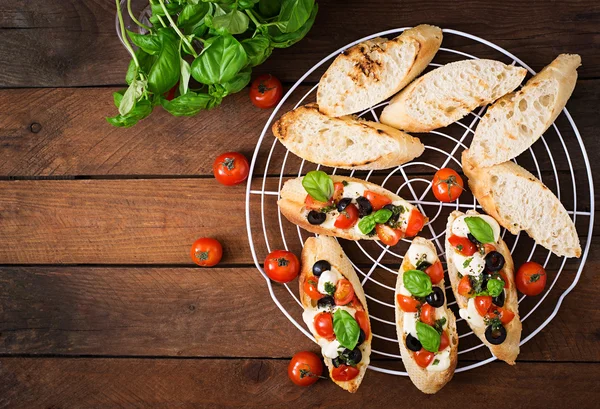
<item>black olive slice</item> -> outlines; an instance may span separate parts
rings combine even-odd
[[[486,328],[485,335],[486,339],[489,343],[493,345],[497,345],[501,344],[505,341],[507,334],[506,330],[503,325],[495,329],[490,325]]]
[[[441,288],[436,286],[432,288],[432,292],[428,295],[426,297],[426,302],[433,307],[436,308],[442,307],[444,303],[445,299],[444,291]]]
[[[356,199],[358,206],[359,213],[359,217],[364,217],[372,213],[373,212],[373,208],[369,200],[362,196],[361,196]]]
[[[335,306],[335,302],[333,297],[331,296],[326,296],[321,298],[320,298],[317,303],[317,307],[320,309],[325,309],[332,308]]]
[[[422,349],[422,345],[420,341],[409,333],[406,338],[406,345],[409,350],[416,352],[421,350]]]
[[[308,213],[307,218],[308,222],[312,225],[319,225],[325,222],[327,215],[324,213],[313,210],[312,210]]]
[[[505,264],[505,260],[502,254],[496,251],[492,251],[486,255],[485,259],[486,267],[489,271],[494,272],[501,270]]]
[[[493,297],[492,300],[493,304],[499,307],[503,307],[505,303],[505,292],[503,289],[502,291],[497,297]]]
[[[323,272],[331,270],[331,266],[329,262],[325,260],[318,260],[313,266],[312,271],[315,276],[320,276]]]
[[[343,198],[338,202],[337,207],[337,209],[340,213],[351,203],[352,199],[350,198]]]

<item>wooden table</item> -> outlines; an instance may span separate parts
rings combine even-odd
[[[193,118],[174,118],[159,110],[133,129],[113,129],[103,118],[114,114],[111,93],[122,86],[129,57],[114,33],[114,1],[105,0],[14,0],[0,3],[0,200],[0,406],[10,408],[157,407],[396,407],[497,406],[512,407],[598,407],[600,363],[600,240],[594,241],[580,282],[549,326],[523,347],[516,368],[498,362],[457,376],[438,394],[429,398],[417,391],[407,379],[369,371],[357,395],[349,395],[325,380],[308,389],[296,387],[286,378],[286,367],[292,354],[301,349],[318,349],[278,311],[269,296],[265,282],[254,266],[246,236],[244,212],[245,186],[222,187],[211,176],[211,161],[227,147],[251,156],[260,131],[270,113],[251,106],[245,91],[226,99],[221,107]],[[344,44],[377,31],[426,22],[479,35],[509,50],[538,70],[563,51],[582,55],[578,85],[568,107],[582,134],[594,169],[600,160],[598,105],[600,94],[600,2],[588,0],[566,2],[476,1],[322,1],[315,27],[302,42],[289,49],[279,50],[255,72],[271,72],[288,86],[323,57]],[[214,236],[223,242],[226,256],[216,269],[196,269],[188,255],[190,244],[199,236]],[[554,307],[546,302],[538,312],[544,318]],[[314,84],[318,77],[310,76],[306,84]]]

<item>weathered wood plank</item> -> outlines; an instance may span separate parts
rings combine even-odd
[[[422,407],[425,399],[430,407],[458,407],[485,406],[492,402],[502,402],[506,407],[557,408],[563,407],[594,408],[600,396],[595,382],[599,364],[569,364],[519,363],[516,367],[495,363],[469,372],[456,374],[451,382],[438,394],[426,397],[411,384],[409,379],[368,371],[357,394],[348,394],[329,381],[321,380],[309,388],[297,387],[287,379],[287,361],[268,360],[157,360],[121,359],[9,359],[0,359],[0,371],[3,381],[0,387],[0,403],[3,407],[18,408],[143,407],[148,408],[179,407],[184,408],[279,407],[322,407],[326,408],[371,407],[388,407],[393,402],[402,402],[402,407]]]
[[[323,1],[314,27],[304,40],[289,49],[277,50],[265,64],[257,69],[256,73],[271,72],[285,81],[295,81],[308,69],[337,48],[377,31],[426,23],[459,30],[483,37],[509,50],[538,70],[562,52],[581,53],[584,64],[580,71],[582,77],[600,77],[597,31],[600,13],[597,2],[591,0],[554,3],[550,6],[545,2],[526,3],[513,1],[499,3],[477,0],[469,0],[456,7],[450,2],[442,3],[431,0],[390,1],[371,1],[366,9],[364,2],[354,0],[341,2]],[[73,0],[57,2],[20,0],[4,3],[0,20],[0,31],[3,40],[0,46],[0,54],[12,57],[0,60],[0,87],[81,86],[120,84],[124,82],[124,76],[129,56],[115,34],[115,2],[96,0]],[[485,57],[496,57],[486,48],[466,44],[461,45],[461,50]],[[461,41],[451,41],[449,37],[444,46],[453,46]],[[317,73],[308,79],[315,82],[318,78]],[[357,23],[356,16],[361,16],[361,23]],[[434,13],[422,13],[433,9]]]
[[[0,354],[10,355],[17,354],[195,357],[260,357],[283,358],[292,356],[298,349],[315,349],[314,344],[292,325],[271,300],[265,281],[256,268],[163,268],[5,267],[0,269],[0,310],[2,314],[0,325]],[[600,361],[600,307],[595,303],[580,302],[600,298],[600,271],[597,261],[588,265],[580,283],[566,299],[557,316],[544,330],[522,348],[519,361]],[[524,336],[528,334],[550,315],[559,296],[572,281],[573,271],[564,271],[560,279],[541,305],[524,323]],[[274,284],[274,292],[282,304],[298,322],[302,322],[300,308],[282,285]],[[393,292],[370,281],[364,288],[370,297],[393,304]],[[368,299],[370,312],[375,317],[394,322],[393,309]],[[374,350],[398,355],[398,344],[376,337],[373,344]],[[374,333],[395,339],[395,327],[372,319]],[[490,357],[485,347],[460,355],[460,363]],[[373,279],[390,286],[394,285],[396,276],[379,268],[372,275]],[[480,343],[472,336],[461,338],[461,351]],[[531,297],[521,303],[521,315],[531,310],[531,303],[539,301],[539,297]],[[462,321],[458,326],[461,335],[469,331]],[[297,281],[290,283],[291,291],[297,295]],[[373,359],[379,360],[387,358],[374,352]],[[555,272],[548,269],[550,281],[554,279]]]
[[[174,118],[157,107],[157,112],[131,129],[116,129],[102,119],[115,114],[111,93],[115,88],[78,89],[0,90],[0,168],[0,177],[68,176],[85,175],[181,175],[212,174],[212,163],[215,157],[225,150],[238,150],[251,157],[262,130],[272,111],[258,109],[249,102],[247,94],[243,92],[226,99],[222,106],[193,118]],[[593,164],[600,161],[600,151],[596,149],[592,138],[599,126],[595,110],[596,102],[600,97],[600,80],[580,81],[567,106],[579,128]],[[431,148],[415,161],[441,166],[448,156],[434,149],[449,152],[457,143],[449,139],[432,135],[421,135],[422,141]],[[569,147],[573,167],[578,170],[585,169],[579,147],[572,144],[574,136],[565,118],[563,114],[558,120],[559,128]],[[563,146],[552,128],[546,134],[546,140],[558,170],[570,170]],[[269,129],[261,146],[255,174],[262,174],[274,139]],[[281,173],[285,150],[279,142],[273,153],[267,170],[270,175]],[[533,148],[541,170],[551,170],[551,159],[542,141],[538,141]],[[293,174],[299,170],[300,159],[290,153],[283,169],[284,173]],[[453,124],[443,131],[458,139],[465,133],[465,129]],[[284,106],[281,112],[289,110],[310,87],[304,86],[299,89],[294,99]],[[412,165],[406,168],[409,173],[432,172],[432,168],[421,165]],[[528,151],[518,158],[527,168],[536,169]],[[459,161],[462,148],[453,155]],[[468,146],[471,136],[463,141]]]

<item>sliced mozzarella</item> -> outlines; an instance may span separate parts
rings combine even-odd
[[[480,315],[475,306],[475,298],[470,298],[467,305],[466,309],[461,308],[459,311],[459,315],[469,323],[473,327],[481,327],[486,326],[482,316]]]
[[[448,318],[446,313],[446,309],[443,305],[442,307],[436,308],[435,311],[435,316],[436,320],[441,320],[439,319],[445,318],[446,320],[444,324],[442,329],[446,329],[448,325]]]
[[[469,229],[465,221],[465,217],[478,217],[482,219],[489,224],[492,229],[493,233],[494,240],[496,243],[499,241],[500,233],[500,227],[494,218],[488,215],[462,215],[455,219],[452,225],[452,233],[460,237],[467,237],[467,234],[470,233]]]
[[[332,229],[336,227],[334,225],[336,220],[340,213],[336,211],[338,210],[334,210],[329,212],[326,214],[326,219],[320,226],[328,229]]]
[[[463,276],[466,275],[476,276],[480,274],[485,268],[485,260],[482,255],[478,251],[471,256],[466,257],[456,253],[453,256],[453,262],[456,268]]]
[[[341,274],[335,270],[331,271],[329,270],[324,272],[319,276],[318,285],[318,291],[323,294],[329,294],[325,290],[325,283],[330,282],[334,287],[339,280],[343,278]]]
[[[436,353],[431,363],[426,367],[427,371],[434,372],[440,372],[448,369],[450,365],[450,349],[448,346],[444,351]]]
[[[407,296],[412,296],[412,295],[406,288],[402,283],[399,292],[401,294]]]
[[[344,306],[335,306],[333,309],[333,313],[334,313],[338,310],[343,310],[347,312],[354,318],[356,311],[356,309],[350,307]]]
[[[406,255],[410,263],[415,267],[419,261],[425,261],[433,265],[437,260],[437,256],[435,252],[429,246],[422,244],[418,244],[413,242],[409,248]]]
[[[403,327],[405,334],[410,334],[414,336],[415,337],[417,337],[416,327],[417,317],[417,313],[413,313],[407,312],[408,313],[404,313],[403,320]]]
[[[404,208],[404,212],[403,212],[399,215],[399,219],[398,221],[402,230],[406,230],[410,216],[411,211],[414,207],[413,205],[409,203],[405,200],[401,199],[402,200],[396,200],[391,203],[395,206],[401,206]]]
[[[342,348],[338,340],[328,341],[324,339],[319,340],[319,344],[321,347],[323,356],[332,359],[338,357],[339,353],[338,351]]]
[[[365,187],[362,183],[354,182],[349,182],[344,188],[343,193],[343,197],[346,198],[350,198],[355,199],[359,197],[364,195]]]

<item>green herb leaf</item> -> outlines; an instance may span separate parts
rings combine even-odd
[[[329,294],[329,295],[333,295],[335,293],[336,287],[333,283],[329,282],[326,282],[324,285],[325,292]]]
[[[245,32],[248,28],[249,24],[249,20],[248,16],[244,13],[235,9],[223,15],[214,17],[212,21],[213,26],[216,30],[221,28],[226,30],[232,34],[240,34]]]
[[[388,221],[389,219],[392,215],[392,211],[391,211],[387,209],[381,209],[376,212],[372,214],[374,219],[376,223],[382,224]]]
[[[495,297],[499,296],[502,292],[504,288],[505,282],[501,279],[490,279],[487,283],[487,291],[490,296]]]
[[[229,81],[223,84],[223,86],[226,91],[226,95],[232,94],[241,91],[250,82],[251,78],[251,68],[246,68],[237,74]]]
[[[465,261],[463,263],[463,268],[467,268],[471,263],[473,259],[473,257],[472,257],[465,259]]]
[[[176,84],[180,77],[180,64],[181,58],[179,52],[179,40],[176,34],[170,29],[164,29],[162,28],[158,30],[158,34],[161,44],[160,52],[156,55],[156,59],[152,65],[148,73],[148,88],[155,94],[160,95],[168,91]]]
[[[403,273],[403,284],[412,295],[419,297],[425,297],[432,292],[432,283],[430,277],[425,273],[421,271],[417,270],[409,270]]]
[[[188,92],[189,82],[191,74],[191,67],[189,63],[185,60],[181,58],[180,65],[180,70],[179,91],[180,95],[184,95]]]
[[[206,15],[210,9],[210,4],[205,2],[200,2],[196,4],[187,4],[179,14],[177,21],[177,26],[183,29],[184,32],[191,34],[203,21]]]
[[[160,38],[156,35],[148,34],[144,35],[135,33],[128,30],[127,29],[127,33],[129,37],[134,44],[145,52],[151,55],[155,55],[160,51],[161,47],[161,42]]]
[[[284,33],[289,33],[297,31],[306,23],[310,16],[314,5],[314,0],[283,0],[283,1],[279,15],[279,20],[276,26]]]
[[[270,44],[270,40],[266,37],[260,34],[259,34],[252,38],[243,40],[241,43],[245,50],[247,54],[248,58],[248,66],[253,67],[261,64],[271,55],[273,48]]]
[[[332,180],[324,171],[310,171],[302,178],[302,185],[308,194],[314,199],[321,202],[327,202],[332,197],[334,190],[334,185]]]
[[[248,63],[247,55],[242,45],[231,35],[227,34],[222,36],[214,37],[206,41],[204,50],[201,54],[192,64],[192,76],[199,82],[206,84],[214,84],[228,82]]]
[[[359,230],[364,234],[368,234],[373,231],[377,223],[382,224],[387,222],[392,215],[392,211],[385,209],[381,209],[376,212],[366,216],[361,219],[358,224]]]
[[[494,243],[495,241],[492,227],[484,220],[480,217],[467,217],[464,219],[471,234],[481,243]]]
[[[259,0],[259,11],[261,15],[267,18],[275,16],[279,14],[281,7],[281,0]]]
[[[200,111],[210,109],[220,104],[221,99],[204,93],[197,93],[190,91],[187,93],[176,98],[171,101],[162,98],[160,102],[164,109],[175,116],[191,116],[196,114]]]
[[[301,40],[309,32],[313,25],[318,11],[318,4],[315,4],[310,16],[301,28],[296,31],[289,33],[283,33],[278,27],[270,26],[267,30],[263,30],[263,26],[258,28],[271,39],[271,45],[276,48],[286,48]]]
[[[416,324],[417,338],[421,343],[423,348],[433,353],[438,352],[441,340],[441,336],[433,327],[422,322],[418,321]]]
[[[447,321],[445,317],[443,317],[435,321],[434,328],[435,328],[437,332],[441,334],[443,332],[443,328]]]
[[[122,115],[120,114],[114,117],[106,118],[109,123],[114,126],[127,128],[135,125],[138,121],[143,119],[147,117],[152,112],[153,108],[152,103],[148,100],[144,99],[136,103],[134,108],[126,115]]]
[[[333,315],[333,330],[339,343],[346,348],[352,350],[356,347],[360,332],[360,328],[356,320],[345,310],[338,309]]]

